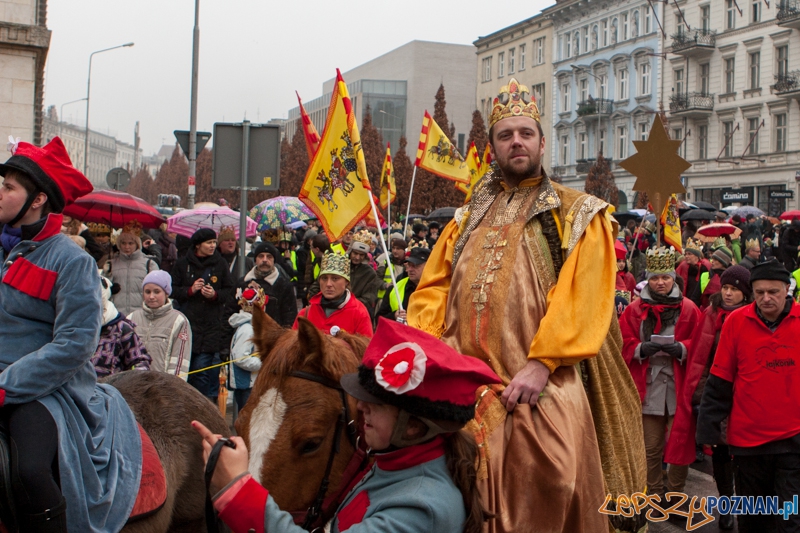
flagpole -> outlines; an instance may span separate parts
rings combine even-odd
[[[379,228],[378,232],[382,247],[388,252],[386,264],[389,270],[393,286],[393,290],[398,302],[398,310],[404,310],[403,303],[398,290],[396,278],[391,259],[390,251],[386,243],[383,233]],[[368,191],[371,208],[373,216],[379,227],[379,217],[372,193]]]
[[[407,235],[407,230],[408,220],[410,213],[411,206],[411,202],[413,195],[414,186],[416,173],[418,167],[415,165],[413,170],[412,177],[411,185],[408,200],[407,207],[407,211],[404,223],[403,234],[403,238],[405,239]]]

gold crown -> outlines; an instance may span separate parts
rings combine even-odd
[[[428,240],[420,240],[422,241],[413,242],[410,244],[406,250],[407,253],[410,253],[412,249],[417,248],[429,249],[429,245],[427,241]]]
[[[402,224],[398,222],[393,222],[391,225],[391,229],[394,230],[399,230],[403,228],[403,224]]]
[[[646,271],[650,274],[665,274],[675,271],[676,252],[674,248],[672,247],[667,248],[662,246],[662,247],[654,249],[648,249],[646,253]]]
[[[687,239],[685,247],[686,250],[693,250],[700,253],[702,257],[702,253],[703,243],[698,239],[694,239],[690,237]]]
[[[106,234],[110,235],[112,233],[112,229],[109,225],[105,224],[97,223],[91,223],[91,222],[86,225],[92,234]]]
[[[367,245],[369,248],[373,243],[372,239],[373,239],[372,233],[368,230],[364,229],[356,233],[353,237],[353,242],[360,242]]]
[[[712,246],[712,250],[716,251],[719,248],[726,246],[727,243],[724,237],[720,236],[721,237],[716,238],[713,243]]]
[[[224,225],[220,227],[217,241],[235,240],[236,236],[235,227],[232,225]]]
[[[745,250],[753,249],[758,248],[760,249],[760,242],[758,238],[750,238],[745,241]]]
[[[320,276],[324,274],[333,274],[341,276],[350,281],[350,261],[348,256],[333,252],[325,252],[322,259],[321,264]]]
[[[293,233],[289,231],[282,231],[280,232],[279,233],[279,242],[291,242],[293,238]]]
[[[132,233],[137,236],[141,236],[142,230],[142,224],[137,220],[131,220],[125,224],[122,229],[122,232]]]
[[[238,288],[236,295],[239,305],[244,312],[252,313],[253,307],[256,306],[263,308],[267,301],[267,297],[262,287],[255,289],[251,287],[244,289]]]
[[[280,243],[280,234],[278,230],[274,229],[265,229],[262,233],[262,240],[274,244]]]
[[[540,121],[540,115],[538,107],[535,100],[527,101],[529,94],[528,87],[520,84],[515,78],[512,78],[509,83],[501,88],[498,96],[494,98],[489,127],[491,127],[499,121],[505,118],[516,116],[523,116],[532,118],[538,122]]]

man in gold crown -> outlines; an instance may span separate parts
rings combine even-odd
[[[760,240],[757,238],[750,238],[745,241],[745,255],[738,264],[750,270],[760,262],[761,252]]]
[[[487,523],[489,532],[607,532],[609,528],[607,517],[598,511],[607,492],[614,497],[644,490],[645,465],[641,427],[629,419],[640,408],[635,388],[619,352],[621,340],[614,313],[615,260],[614,243],[615,228],[607,212],[608,204],[595,197],[550,182],[540,163],[546,146],[536,103],[527,101],[528,89],[512,79],[494,102],[489,131],[493,168],[476,185],[470,203],[458,210],[437,241],[408,309],[408,324],[435,335],[460,352],[486,361],[503,380],[502,386],[480,392],[475,422],[471,424],[485,459],[477,480],[485,508],[496,516]],[[643,517],[632,517],[627,523],[614,516],[613,526],[633,532],[643,525]]]
[[[362,230],[355,234],[349,246],[347,253],[350,259],[350,290],[354,297],[364,304],[371,317],[374,313],[377,300],[377,294],[381,284],[376,272],[369,264],[370,247],[372,243],[372,234],[367,230]]]

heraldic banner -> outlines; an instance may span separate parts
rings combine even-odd
[[[664,241],[669,245],[675,248],[679,253],[683,253],[682,246],[682,241],[680,221],[679,216],[678,201],[676,195],[672,194],[664,207],[661,217],[661,224],[663,229]]]
[[[416,158],[415,165],[441,177],[465,184],[470,184],[470,173],[466,161],[439,126],[426,110],[424,117]]]
[[[309,168],[299,194],[299,199],[313,211],[322,224],[331,242],[339,239],[358,222],[364,218],[370,210],[370,199],[371,189],[367,176],[365,161],[355,117],[345,83],[337,68],[337,79],[333,92],[325,126],[318,148]]]
[[[318,133],[310,117],[303,106],[301,99],[298,93],[296,91],[302,122],[302,126],[307,148],[309,159],[309,161],[312,161],[316,153],[319,146],[320,140]]]
[[[396,195],[396,188],[395,179],[391,157],[389,143],[387,143],[387,150],[381,176],[380,203],[380,207],[385,210],[389,205],[395,201]]]

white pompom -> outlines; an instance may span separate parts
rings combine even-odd
[[[394,373],[400,375],[400,374],[404,374],[408,371],[409,367],[409,363],[407,361],[403,361],[397,364],[396,364],[393,370]]]

